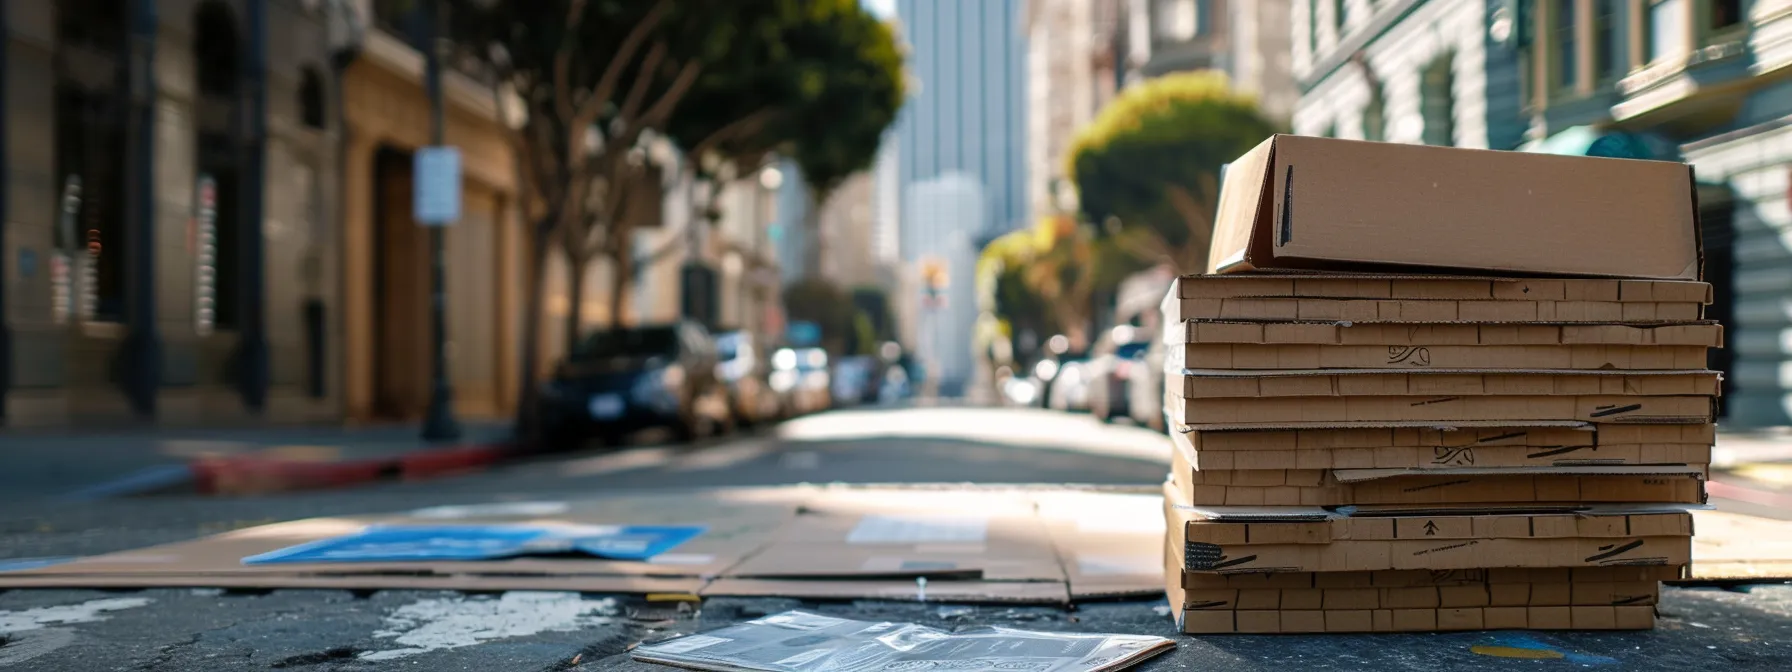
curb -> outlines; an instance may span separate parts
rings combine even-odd
[[[251,495],[354,487],[380,482],[423,480],[479,471],[522,455],[512,443],[470,444],[438,449],[426,449],[393,456],[337,462],[308,462],[250,455],[196,460],[190,465],[196,494],[218,496]]]

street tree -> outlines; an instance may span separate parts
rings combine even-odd
[[[1128,235],[1112,237],[1117,246],[1151,263],[1170,263],[1181,273],[1204,272],[1218,198],[1219,168],[1278,131],[1277,125],[1263,115],[1251,97],[1232,91],[1224,73],[1207,71],[1169,74],[1126,89],[1077,134],[1066,157],[1083,214],[1105,234],[1125,231]]]
[[[903,56],[892,27],[861,7],[857,0],[813,0],[806,4],[810,19],[801,24],[804,28],[789,35],[788,48],[801,55],[797,67],[787,73],[804,103],[780,119],[782,136],[790,138],[790,155],[799,168],[808,196],[804,222],[806,232],[805,267],[810,275],[818,271],[823,254],[819,212],[836,190],[851,176],[867,169],[873,164],[884,134],[894,122],[906,96]]]
[[[611,321],[618,319],[633,253],[630,243],[644,216],[657,213],[658,175],[646,158],[642,142],[664,127],[707,66],[724,61],[751,30],[769,0],[543,0],[507,3],[497,0],[448,0],[449,32],[457,57],[488,71],[505,94],[497,96],[517,165],[520,208],[532,230],[524,325],[522,384],[519,397],[519,430],[533,434],[546,259],[553,246],[565,251],[571,272],[567,344],[576,342],[582,317],[584,277],[594,257],[611,261]]]

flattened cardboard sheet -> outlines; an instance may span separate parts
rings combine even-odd
[[[1242,573],[1229,574],[1185,573],[1180,566],[1180,556],[1171,556],[1176,563],[1167,570],[1180,575],[1184,589],[1222,589],[1245,590],[1276,589],[1366,589],[1454,587],[1496,584],[1557,584],[1650,582],[1671,581],[1683,578],[1687,568],[1668,566],[1628,566],[1561,568],[1524,568],[1433,570],[1400,570],[1348,572]]]
[[[1695,302],[1710,304],[1713,298],[1712,286],[1705,282],[1555,278],[1510,278],[1409,274],[1359,274],[1313,273],[1285,274],[1256,273],[1242,274],[1180,276],[1173,285],[1178,298],[1261,298],[1272,297],[1386,299],[1418,299],[1657,302]]]
[[[1711,444],[1669,444],[1523,446],[1400,446],[1298,450],[1210,450],[1197,447],[1212,433],[1198,432],[1172,433],[1172,440],[1194,469],[1205,471],[1289,469],[1393,469],[1423,470],[1465,467],[1549,467],[1611,465],[1709,465],[1712,454]]]
[[[1180,355],[1179,367],[1215,370],[1233,369],[1288,370],[1338,369],[1435,369],[1518,370],[1528,371],[1554,369],[1579,370],[1670,370],[1697,371],[1706,368],[1707,346],[1668,345],[1438,345],[1416,346],[1336,345],[1191,344],[1169,347],[1181,350],[1166,357],[1167,362]]]
[[[1524,424],[1446,429],[1422,427],[1319,428],[1315,429],[1202,431],[1184,433],[1202,452],[1233,451],[1327,450],[1394,447],[1447,448],[1525,447],[1549,449],[1571,447],[1601,447],[1658,444],[1711,446],[1716,440],[1716,425],[1711,423],[1676,425],[1596,425],[1574,422],[1561,426]]]
[[[1066,491],[1035,495],[1040,517],[1046,523],[1068,579],[1072,600],[1105,598],[1158,596],[1162,590],[1162,564],[1158,560],[1163,544],[1162,496],[1158,493],[1130,495]]]
[[[1714,371],[1620,371],[1586,370],[1559,372],[1547,370],[1474,370],[1426,369],[1293,370],[1251,371],[1217,369],[1187,369],[1169,379],[1183,398],[1357,396],[1434,396],[1453,395],[1476,396],[1521,395],[1569,396],[1586,395],[1687,396],[1718,396],[1721,391],[1721,373]]]
[[[1605,424],[1644,423],[1673,424],[1711,423],[1715,410],[1712,396],[1659,396],[1591,395],[1561,396],[1526,395],[1442,396],[1383,396],[1224,398],[1183,399],[1181,404],[1170,409],[1172,417],[1185,424],[1242,423],[1405,421],[1513,421],[1566,420]]]
[[[1194,320],[1166,324],[1167,344],[1213,343],[1311,345],[1394,345],[1417,346],[1458,345],[1686,345],[1723,347],[1723,327],[1714,321],[1651,325],[1598,324],[1483,323],[1391,324],[1329,321],[1301,322],[1296,321],[1260,322],[1211,320]]]
[[[1355,323],[1569,323],[1650,324],[1698,321],[1704,319],[1703,302],[1667,302],[1467,300],[1253,298],[1179,299],[1174,313],[1165,313],[1166,322],[1179,322],[1190,320],[1273,321],[1345,321]]]

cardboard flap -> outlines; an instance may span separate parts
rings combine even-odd
[[[1224,432],[1237,432],[1279,430],[1386,429],[1424,429],[1449,432],[1477,429],[1540,428],[1593,429],[1593,424],[1589,422],[1561,420],[1535,420],[1531,421],[1376,421],[1320,422],[1246,423],[1206,423],[1181,425],[1179,431]]]
[[[1331,473],[1340,483],[1355,483],[1395,477],[1421,475],[1432,476],[1455,475],[1523,475],[1546,474],[1581,475],[1690,475],[1702,477],[1706,476],[1706,469],[1698,466],[1678,465],[1575,465],[1547,467],[1464,467],[1417,469],[1390,468],[1372,469],[1334,469]]]

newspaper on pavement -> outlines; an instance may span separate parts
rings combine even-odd
[[[1096,634],[1050,633],[990,627],[948,632],[915,624],[848,620],[799,611],[789,611],[703,633],[693,634],[634,649],[631,656],[638,661],[725,672],[748,671],[793,672],[899,672],[929,670],[1027,672],[1095,672],[1124,669],[1175,646],[1171,640],[1156,636]]]

